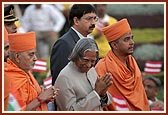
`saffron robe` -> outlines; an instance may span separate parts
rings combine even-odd
[[[115,95],[116,96],[124,99],[128,108],[128,110],[133,111],[149,111],[150,109],[148,104],[148,100],[142,83],[142,78],[141,73],[137,64],[134,58],[130,55],[128,56],[127,61],[128,67],[125,66],[114,54],[111,49],[111,51],[109,51],[105,58],[101,59],[96,65],[96,70],[99,76],[103,76],[104,74],[108,72],[112,74],[113,78],[113,85],[108,89],[109,93],[113,96]],[[117,110],[116,106],[118,105],[113,101],[112,104],[106,107],[105,110]]]
[[[36,98],[37,98],[40,93],[41,93],[41,89],[39,85],[33,76],[31,72],[25,73],[27,72],[25,72],[14,64],[9,58],[8,60],[4,66],[4,76],[5,80],[4,85],[4,96],[5,100],[4,103],[5,110],[7,110],[7,103],[10,91],[8,90],[13,89],[14,89],[18,91],[22,100],[25,105],[25,107],[21,109],[24,110],[25,110],[26,105],[28,104]],[[48,110],[47,103],[42,103],[38,108],[37,106],[36,111],[46,111]]]

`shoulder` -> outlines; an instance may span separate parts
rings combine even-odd
[[[73,73],[72,69],[73,70],[70,66],[69,62],[60,72],[57,79],[56,80],[58,85],[58,82],[63,82],[72,80],[71,79],[71,77]]]
[[[55,45],[66,44],[70,41],[71,41],[72,37],[69,31],[66,33],[57,40],[54,45],[55,47]]]
[[[95,68],[102,68],[100,67],[105,65],[105,58],[103,58],[99,60],[95,66]]]
[[[68,74],[71,70],[70,64],[69,63],[60,71],[60,75],[58,76],[68,76]]]
[[[134,62],[132,63],[137,63],[135,59],[132,55],[129,55],[128,57],[129,61]]]
[[[69,40],[71,41],[70,38],[66,38],[64,35],[63,37],[59,38],[55,43],[53,47],[53,49],[57,50],[62,49],[66,49],[70,47]]]
[[[71,44],[75,45],[78,40],[80,39],[78,35],[77,35],[75,31],[70,28],[68,32],[66,33],[61,37],[60,36],[60,40],[64,40],[63,41],[68,43]]]

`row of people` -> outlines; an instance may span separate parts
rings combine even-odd
[[[19,11],[19,5],[14,5],[16,8],[13,10],[18,11],[14,14],[17,14],[20,18],[19,22],[16,19],[17,30],[22,33],[22,32],[35,31],[36,33],[37,45],[38,57],[46,59],[46,58],[50,56],[53,43],[57,40],[59,36],[61,36],[66,32],[67,32],[69,27],[68,22],[68,13],[71,6],[72,5],[69,5],[65,4],[66,9],[60,4],[33,4],[34,5],[29,5],[24,9],[23,13],[16,13]],[[94,4],[95,8],[97,12],[97,17],[98,15],[99,19],[96,23],[95,28],[89,37],[91,37],[95,39],[97,44],[98,44],[99,50],[99,58],[101,58],[110,50],[110,46],[109,46],[107,41],[101,31],[101,28],[113,23],[117,21],[116,19],[110,16],[106,13],[107,5],[105,4]],[[19,14],[23,14],[24,15],[19,15]],[[6,13],[5,16],[7,16]]]
[[[95,110],[110,110],[108,111],[117,110],[146,111],[150,110],[145,90],[143,86],[141,73],[135,60],[131,55],[133,52],[134,45],[133,36],[130,26],[127,19],[123,19],[102,29],[102,31],[110,45],[111,49],[104,58],[98,61],[98,48],[96,43],[94,40],[87,37],[94,29],[97,19],[97,14],[93,5],[87,4],[74,4],[70,10],[69,19],[71,26],[68,32],[56,41],[53,47],[51,57],[51,64],[52,84],[55,86],[48,89],[41,89],[36,81],[33,77],[30,71],[34,64],[37,58],[35,54],[36,52],[36,40],[35,33],[31,32],[19,34],[12,34],[8,35],[9,41],[9,48],[10,52],[9,58],[5,64],[5,77],[4,75],[5,86],[8,90],[5,88],[5,101],[6,103],[9,97],[10,89],[14,88],[18,91],[25,106],[23,110],[47,110],[46,105],[47,102],[55,100],[57,105],[57,110]],[[124,100],[125,105],[123,110],[115,101],[115,97]],[[5,103],[5,110],[7,110],[7,106]]]

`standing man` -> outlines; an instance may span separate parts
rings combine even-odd
[[[4,94],[5,110],[8,110],[8,106],[7,104],[8,100],[11,101],[9,93],[13,91],[13,88],[19,95],[19,102],[22,102],[23,108],[18,109],[20,110],[31,111],[46,111],[48,110],[47,105],[47,103],[55,99],[56,95],[58,95],[57,89],[54,87],[52,87],[48,89],[40,88],[39,84],[37,82],[31,72],[31,70],[33,67],[37,59],[36,54],[36,44],[35,33],[33,32],[30,32],[26,33],[22,33],[18,34],[18,33],[8,35],[9,43],[9,51],[10,51],[8,60],[5,64],[4,71]]]
[[[135,60],[132,55],[134,46],[133,35],[129,24],[126,18],[121,20],[113,24],[103,28],[102,30],[108,41],[111,47],[111,49],[103,59],[99,60],[99,61],[96,66],[96,70],[99,76],[103,76],[106,72],[110,72],[112,74],[113,78],[113,84],[108,90],[111,94],[113,98],[113,103],[109,106],[107,106],[106,110],[116,110],[125,111],[123,110],[129,111],[127,110],[134,111],[146,111],[150,110],[149,107],[148,101],[145,90],[142,83],[142,76],[138,66]]]
[[[17,31],[17,26],[15,24],[16,21],[18,21],[18,18],[14,16],[14,6],[12,5],[6,5],[4,8],[4,24],[6,28],[8,33],[10,34],[18,32]]]
[[[87,4],[74,4],[71,8],[69,16],[69,20],[70,24],[71,27],[67,33],[66,33],[60,38],[56,42],[53,47],[50,60],[50,64],[52,79],[52,84],[54,85],[56,79],[59,73],[65,66],[69,61],[68,58],[73,48],[79,39],[81,39],[85,37],[92,32],[95,26],[96,21],[98,20],[97,18],[96,11],[93,5]]]
[[[59,88],[60,90],[59,95],[56,99],[58,110],[63,111],[99,111],[103,110],[102,107],[106,105],[111,103],[111,99],[112,99],[111,95],[107,92],[108,87],[112,85],[112,78],[111,74],[106,74],[101,78],[99,79],[95,69],[94,67],[99,54],[97,45],[94,39],[87,38],[83,38],[78,41],[73,50],[69,58],[70,62],[66,65],[64,69],[63,68],[57,78],[54,86]]]

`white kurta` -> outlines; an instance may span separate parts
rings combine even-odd
[[[95,87],[95,83],[97,79],[98,76],[94,68],[91,68],[87,73],[83,73],[79,72],[76,66],[73,62],[69,62],[65,67],[60,73],[57,78],[55,83],[55,87],[57,87],[60,89],[59,94],[56,98],[57,108],[60,111],[101,111],[102,109],[99,95],[98,95],[94,89]],[[111,101],[111,97],[108,92],[108,105]]]

